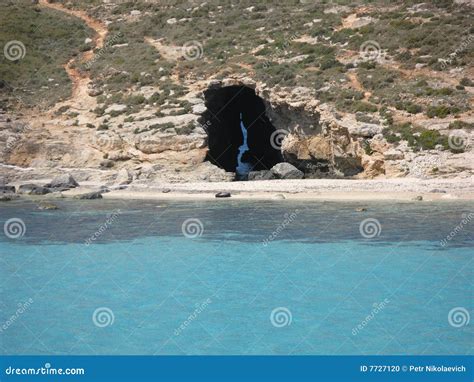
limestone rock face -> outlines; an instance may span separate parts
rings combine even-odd
[[[170,134],[164,135],[156,136],[150,135],[142,138],[134,145],[137,149],[146,154],[151,154],[160,153],[166,151],[183,151],[201,148],[204,147],[206,142],[204,137],[200,136],[189,136]]]
[[[43,195],[51,192],[50,189],[34,184],[24,184],[20,185],[17,191],[17,193],[21,194],[34,195]]]
[[[392,149],[385,152],[384,153],[384,159],[387,160],[399,160],[404,159],[404,155],[401,151],[393,149]]]
[[[132,174],[126,168],[120,169],[117,174],[117,176],[114,182],[117,185],[124,185],[128,184],[132,182],[133,178]]]
[[[54,188],[60,188],[65,189],[74,188],[78,186],[80,186],[72,176],[73,175],[65,173],[54,178],[51,182],[46,185],[45,186],[45,187]]]
[[[364,174],[366,178],[374,178],[381,175],[385,175],[385,165],[383,157],[380,153],[375,155],[363,155],[361,163],[364,169]]]
[[[281,162],[283,163],[279,163],[272,167],[270,171],[272,172],[277,179],[301,179],[304,177],[304,173],[289,163]]]
[[[196,174],[199,180],[203,181],[218,182],[232,181],[235,177],[235,173],[226,172],[225,170],[218,167],[214,165],[209,162],[205,162],[196,167]]]

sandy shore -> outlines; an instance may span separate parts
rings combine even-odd
[[[233,199],[287,199],[342,200],[403,200],[407,201],[419,199],[419,195],[426,201],[461,200],[474,200],[474,184],[473,179],[433,179],[427,180],[404,178],[402,179],[361,180],[310,179],[304,180],[275,180],[243,182],[208,182],[186,183],[165,183],[157,185],[147,185],[133,184],[122,190],[115,190],[103,194],[104,199],[215,199],[215,193],[223,191],[230,192]],[[94,185],[84,185],[84,187],[65,192],[64,196],[72,196],[85,191],[95,189]]]

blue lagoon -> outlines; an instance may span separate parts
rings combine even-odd
[[[58,211],[38,211],[35,202],[15,201],[0,206],[0,214],[4,231],[0,236],[0,324],[0,351],[5,354],[296,354],[472,354],[473,325],[466,325],[473,302],[472,273],[472,203],[444,202],[438,203],[275,201],[218,200],[214,201],[58,201]]]

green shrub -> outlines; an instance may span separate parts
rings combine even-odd
[[[433,118],[435,117],[440,118],[444,118],[449,115],[458,113],[460,110],[458,107],[445,105],[440,105],[442,106],[431,106],[427,108],[426,114],[429,118]]]
[[[378,110],[377,106],[374,105],[364,101],[356,101],[354,104],[354,110],[357,112],[375,112]]]
[[[474,129],[474,123],[469,123],[464,121],[458,120],[451,122],[448,127],[448,129],[467,129],[471,130]]]
[[[404,110],[410,113],[411,114],[416,114],[422,112],[423,108],[419,105],[415,104],[414,103],[409,101],[405,101],[405,102],[400,101],[396,103],[395,106],[398,110]]]

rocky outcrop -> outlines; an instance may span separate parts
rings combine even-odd
[[[74,196],[75,199],[79,199],[83,200],[85,199],[89,200],[98,199],[102,199],[102,192],[100,191],[93,191],[95,192],[90,192]]]
[[[44,187],[56,189],[62,189],[64,190],[74,188],[80,186],[72,176],[71,174],[63,174],[56,177],[49,183],[44,186]]]
[[[288,163],[278,163],[270,169],[271,173],[273,174],[275,178],[280,179],[301,179],[304,177],[304,173],[296,168],[296,167]]]
[[[18,194],[37,195],[44,195],[51,192],[52,191],[48,188],[44,187],[34,184],[23,184],[18,187],[17,192]]]
[[[120,170],[119,170],[116,177],[114,181],[114,184],[119,186],[122,185],[126,185],[132,182],[133,178],[132,174],[130,173],[128,169],[124,168]]]
[[[261,170],[259,171],[251,171],[248,175],[248,180],[267,180],[274,179],[275,177],[272,171],[265,170]]]

